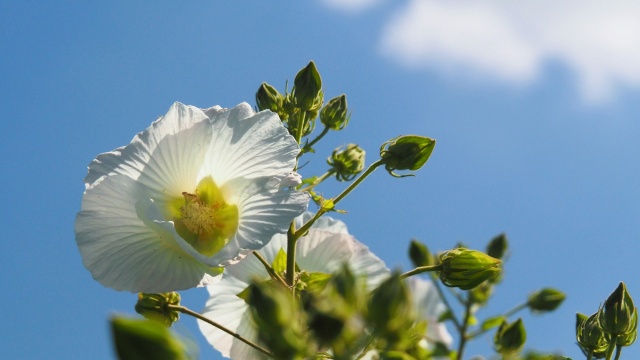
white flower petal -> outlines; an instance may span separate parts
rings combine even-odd
[[[133,179],[138,179],[142,170],[146,167],[160,143],[168,136],[179,134],[203,122],[208,123],[208,118],[200,109],[175,102],[167,114],[157,120],[148,128],[134,137],[129,145],[118,148],[113,151],[98,155],[89,166],[88,175],[84,178],[87,187],[103,176],[114,174],[121,174],[126,175]],[[174,141],[172,145],[185,146],[188,153],[180,152],[173,153],[165,151],[163,155],[168,156],[173,165],[182,166],[176,162],[190,163],[190,157],[194,157],[201,153],[200,149],[190,153],[196,145],[190,141],[184,144],[177,143]],[[212,132],[202,127],[200,131],[204,131],[203,137]],[[171,160],[170,156],[181,156]],[[204,145],[208,147],[208,141]]]
[[[176,243],[172,235],[149,227],[137,216],[136,204],[130,200],[139,196],[140,188],[139,184],[124,174],[100,178],[85,192],[82,208],[77,217],[75,226],[77,243],[85,265],[95,279],[104,285],[119,290],[125,290],[133,292],[163,292],[189,288],[212,281],[207,273],[208,269],[186,253]]]
[[[135,136],[130,144],[99,156],[91,163],[85,180],[86,190],[76,224],[77,241],[86,266],[102,284],[121,290],[138,291],[170,291],[214,283],[211,266],[223,266],[237,262],[256,249],[263,247],[275,234],[286,232],[289,223],[307,208],[309,194],[281,187],[292,171],[299,148],[276,115],[269,112],[254,114],[248,104],[242,104],[232,109],[214,107],[203,110],[176,102],[166,115],[153,123],[149,128]],[[184,193],[195,194],[200,181],[209,175],[220,189],[224,200],[238,208],[238,228],[227,244],[216,254],[204,256],[177,234],[174,224],[178,204]]]
[[[224,266],[238,262],[252,251],[264,247],[271,237],[265,237],[265,234],[285,233],[292,219],[306,210],[310,196],[306,193],[278,189],[269,191],[264,191],[245,198],[242,195],[237,204],[239,212],[239,220],[238,229],[232,240],[206,263],[212,266]],[[243,194],[238,189],[236,193]],[[247,190],[247,194],[252,193]]]
[[[429,343],[436,341],[440,342],[450,347],[454,340],[447,330],[445,324],[438,322],[439,317],[446,309],[435,287],[431,281],[426,280],[416,277],[411,277],[406,280],[413,298],[415,308],[418,314],[419,318],[426,320],[428,325],[427,330],[427,338]]]
[[[248,306],[245,301],[236,295],[246,289],[250,284],[236,279],[230,279],[226,277],[220,283],[215,286],[210,286],[209,289],[211,296],[207,302],[203,311],[203,315],[222,325],[227,328],[256,343],[258,342],[258,337]],[[263,359],[260,353],[223,331],[199,319],[198,324],[200,329],[209,343],[224,356],[236,359]]]
[[[211,175],[217,184],[223,186],[228,181],[235,178],[243,178],[248,179],[277,176],[283,178],[289,174],[295,165],[295,159],[300,150],[295,140],[288,132],[277,115],[269,111],[265,111],[255,114],[248,104],[244,103],[230,109],[224,109],[207,112],[211,117],[215,139],[209,149],[202,176]]]

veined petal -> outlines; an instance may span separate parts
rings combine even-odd
[[[132,200],[140,196],[140,187],[138,183],[126,175],[112,175],[100,179],[87,189],[83,198],[82,208],[77,217],[75,227],[76,239],[84,264],[96,280],[106,286],[119,290],[125,290],[133,292],[164,292],[189,288],[211,282],[214,272],[196,260],[180,248],[171,234],[148,227],[138,216],[136,205]]]
[[[223,186],[231,179],[240,178],[250,179],[262,177],[286,177],[293,169],[296,157],[300,149],[294,138],[288,132],[277,115],[269,111],[263,111],[255,114],[248,104],[243,103],[231,109],[220,109],[206,110],[212,121],[214,139],[211,143],[201,177],[212,176],[216,183]]]
[[[191,106],[187,106],[176,102],[169,110],[166,115],[153,122],[150,127],[136,135],[129,145],[118,148],[113,151],[98,155],[96,159],[91,162],[85,181],[87,187],[103,176],[114,174],[122,174],[137,180],[153,156],[154,152],[166,158],[162,161],[157,161],[159,165],[171,164],[172,168],[182,168],[194,157],[204,150],[198,150],[194,152],[194,148],[201,146],[208,147],[211,131],[208,127],[209,120],[202,110]],[[202,145],[201,140],[196,141],[192,138],[182,144],[183,136],[172,140],[165,140],[164,150],[158,152],[158,146],[168,136],[180,134],[197,125],[203,133],[199,133],[208,141]],[[194,131],[191,135],[199,131]]]
[[[291,221],[298,215],[304,212],[308,205],[309,197],[307,193],[277,189],[273,189],[252,194],[252,191],[247,191],[248,197],[244,197],[242,190],[237,192],[240,196],[236,199],[239,213],[239,220],[237,232],[227,245],[205,263],[211,266],[224,266],[238,262],[252,251],[264,247],[271,237],[265,237],[265,234],[273,234],[286,232]]]

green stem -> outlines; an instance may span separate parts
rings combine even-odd
[[[298,190],[302,192],[306,191],[310,191],[318,185],[331,176],[335,174],[335,171],[332,169],[326,172],[326,173],[319,177],[311,184],[303,188],[302,188]]]
[[[622,346],[616,346],[616,354],[614,359],[617,360],[619,360],[621,354]]]
[[[208,318],[183,306],[171,305],[166,305],[166,308],[170,310],[178,311],[184,314],[192,316],[209,324],[223,331],[241,341],[245,343],[260,352],[273,359],[273,355],[267,350],[247,339],[235,332]]]
[[[293,221],[287,233],[287,251],[286,276],[286,282],[295,292],[294,283],[295,267],[296,245],[297,238],[295,236],[296,231],[295,226],[295,221]]]
[[[606,354],[606,360],[611,360],[612,354],[613,356],[613,351],[616,347],[616,344],[618,336],[617,334],[613,334],[611,335],[610,344]]]
[[[376,169],[384,163],[380,159],[369,166],[365,172],[364,172],[339,195],[335,198],[331,200],[334,206],[345,197],[353,190],[367,177]],[[321,216],[330,210],[321,207],[311,220],[306,223],[299,229],[293,234],[296,240],[307,232],[315,222]]]
[[[330,128],[326,126],[325,127],[321,133],[313,140],[305,145],[300,154],[302,154],[309,151],[309,149],[327,134]]]
[[[460,333],[462,326],[459,321],[456,317],[453,309],[443,291],[438,278],[433,274],[429,274],[432,282],[434,285],[439,295],[441,300],[448,310],[451,317],[450,317],[456,328]]]
[[[587,355],[587,360],[592,360],[594,351],[592,348],[591,351],[590,349]]]
[[[400,276],[402,280],[403,279],[426,272],[440,271],[443,267],[442,264],[438,264],[440,265],[433,265],[417,267],[416,268],[405,273]]]
[[[252,252],[256,258],[260,261],[267,271],[272,279],[277,281],[279,282],[286,287],[288,287],[287,283],[285,281],[272,267],[266,260],[263,256],[256,251]]]
[[[461,331],[459,331],[460,337],[460,342],[458,347],[457,356],[457,360],[462,360],[463,356],[464,348],[468,339],[466,332],[469,325],[469,321],[471,317],[471,312],[472,302],[469,295],[466,300],[464,318]]]
[[[502,315],[506,318],[508,318],[519,311],[523,309],[527,308],[528,304],[529,303],[525,302],[514,307]],[[476,331],[469,334],[467,338],[472,339],[480,335],[481,335],[490,330],[491,329],[480,329]]]

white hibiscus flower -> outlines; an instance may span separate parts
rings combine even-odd
[[[266,111],[255,114],[246,102],[230,110],[217,107],[202,109],[175,103],[165,116],[152,123],[149,128],[135,136],[130,144],[99,156],[90,164],[81,208],[75,223],[76,239],[85,265],[95,279],[107,287],[134,292],[164,292],[206,285],[220,272],[219,267],[237,262],[253,250],[261,248],[277,233],[286,231],[291,221],[306,209],[309,198],[307,194],[288,189],[296,178],[291,174],[299,148],[276,114]]]
[[[448,331],[444,323],[438,322],[439,317],[446,311],[446,307],[442,301],[440,296],[435,288],[435,285],[430,281],[414,276],[406,280],[412,297],[416,313],[419,319],[427,321],[427,332],[424,339],[420,344],[431,349],[433,345],[438,342],[443,344],[450,348],[453,342],[453,338]]]
[[[312,226],[307,235],[299,239],[296,250],[296,262],[299,268],[308,272],[329,274],[338,271],[345,262],[356,276],[367,275],[367,287],[370,291],[377,286],[390,274],[382,260],[369,251],[367,247],[348,234],[346,225],[339,221],[323,216]],[[254,257],[248,257],[237,264],[227,267],[220,282],[208,287],[210,295],[202,314],[257,344],[258,335],[247,304],[243,299],[237,296],[247,288],[252,280],[261,278],[265,280],[271,279],[263,265]],[[209,343],[226,357],[234,359],[265,359],[266,357],[241,341],[206,323],[198,321],[200,329]],[[272,263],[280,251],[287,251],[287,237],[278,233],[269,244],[259,251],[268,263]],[[311,218],[312,214],[306,213],[296,220],[300,226]]]

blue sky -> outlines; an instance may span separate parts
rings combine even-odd
[[[0,137],[3,249],[0,255],[3,319],[0,329],[0,349],[6,359],[82,358],[113,359],[106,318],[113,313],[134,313],[135,295],[115,292],[96,283],[83,266],[74,240],[73,223],[81,201],[86,166],[97,154],[124,145],[177,101],[206,108],[216,104],[227,108],[252,99],[260,83],[266,81],[282,90],[299,69],[314,59],[323,77],[327,98],[346,93],[354,116],[346,130],[325,140],[302,175],[315,175],[325,170],[324,159],[333,148],[351,142],[360,144],[374,162],[380,144],[396,135],[413,133],[434,137],[439,141],[429,163],[414,178],[396,179],[379,170],[340,205],[350,213],[340,217],[354,234],[392,267],[410,268],[405,251],[411,237],[425,241],[432,250],[446,250],[459,241],[481,249],[492,236],[506,231],[512,245],[503,285],[496,290],[494,303],[479,315],[494,315],[525,299],[529,292],[548,285],[566,291],[568,298],[558,312],[544,316],[524,315],[530,348],[560,352],[577,359],[581,356],[574,340],[575,312],[593,313],[622,280],[640,303],[639,267],[640,197],[638,156],[640,152],[640,101],[640,6],[629,1],[606,4],[594,1],[542,1],[507,4],[497,0],[471,1],[342,1],[328,0],[281,4],[262,2],[176,2],[138,3],[122,2],[25,1],[0,3]],[[198,341],[203,358],[218,359],[218,354],[205,343],[192,318],[183,318],[178,328]],[[184,304],[198,311],[205,304],[205,289],[183,291]],[[468,354],[489,354],[490,335],[472,344]],[[336,194],[343,185],[331,184],[322,189],[327,197]],[[625,350],[625,358],[640,357],[640,345]]]

